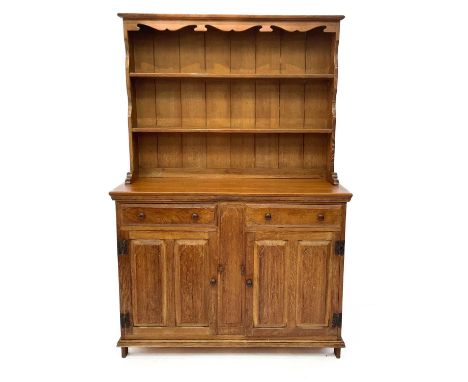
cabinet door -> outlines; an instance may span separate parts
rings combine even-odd
[[[216,287],[210,283],[210,279],[216,274],[215,267],[216,261],[213,241],[217,240],[211,233],[195,232],[130,232],[131,237],[130,244],[132,292],[132,335],[138,337],[161,335],[172,337],[194,334],[200,335],[213,333],[214,313],[214,306],[216,294]]]
[[[336,328],[332,328],[332,315],[338,300],[339,280],[337,274],[339,262],[334,254],[334,233],[324,232],[250,232],[247,239],[247,303],[250,326],[249,335],[260,336],[283,335],[287,336],[336,334]]]

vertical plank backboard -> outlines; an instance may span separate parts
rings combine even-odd
[[[278,168],[278,134],[257,134],[255,138],[255,168]]]
[[[250,80],[233,80],[231,83],[231,128],[255,128],[255,83]]]
[[[138,79],[134,81],[135,97],[136,119],[137,128],[152,128],[156,127],[156,85],[154,79]]]
[[[244,32],[234,32],[230,34],[231,40],[231,50],[230,65],[231,73],[242,74],[248,74],[255,73],[255,58],[256,54],[255,50],[256,38],[256,32],[252,31],[248,31]]]
[[[279,81],[275,80],[258,80],[256,83],[256,97],[255,101],[256,107],[256,128],[270,128],[274,129],[279,127],[280,110],[279,105]]]
[[[298,32],[281,32],[281,73],[286,74],[300,74],[305,72],[305,34]]]
[[[304,85],[302,82],[283,80],[280,84],[280,127],[285,128],[302,128],[304,125]]]
[[[194,133],[192,134],[182,134],[182,147],[183,163],[183,167],[188,168],[206,168],[206,138],[205,134]]]
[[[153,33],[149,31],[140,31],[131,34],[132,38],[133,52],[133,70],[137,72],[145,73],[149,73],[155,70],[154,62],[153,47]]]
[[[205,34],[192,31],[180,31],[180,72],[185,73],[201,73],[205,71]]]
[[[165,133],[167,134],[159,134],[158,145],[158,163],[161,168],[177,168],[182,167],[182,153],[181,134]]]
[[[158,167],[158,134],[141,134],[138,136],[139,154],[139,164],[140,168],[145,169],[152,169]]]
[[[171,126],[176,127],[181,125],[181,105],[180,82],[179,80],[174,80],[158,79],[156,82],[156,106],[157,126],[162,127],[167,127]]]
[[[333,50],[335,37],[335,33],[327,33],[317,30],[307,32],[306,40],[306,73],[312,73],[316,74],[321,73],[333,74],[333,57],[334,53]]]
[[[285,81],[280,82],[280,126],[286,128],[300,128],[304,126],[304,86],[303,82]],[[297,32],[281,32],[281,74],[300,74],[305,72],[305,34]]]
[[[154,55],[155,71],[163,73],[166,72],[172,73],[180,71],[180,63],[179,59],[180,55],[179,44],[179,32],[159,31],[154,31]]]
[[[333,83],[325,80],[324,80],[322,81],[314,81],[308,82],[305,86],[305,98],[304,128],[313,129],[325,129],[331,127],[331,119],[329,111],[330,105],[330,89]]]
[[[206,85],[206,109],[207,127],[220,128],[226,128],[230,127],[230,95],[230,82],[219,80],[207,80]]]
[[[279,134],[279,168],[303,168],[303,134]]]
[[[233,134],[231,137],[231,156],[230,160],[231,168],[251,168],[255,167],[255,159],[254,134]]]
[[[205,35],[206,59],[206,70],[208,73],[225,74],[230,73],[230,37],[228,33],[213,30],[209,30]]]
[[[206,114],[205,81],[197,79],[186,79],[181,82],[181,113],[182,127],[205,127],[207,123]]]
[[[267,33],[258,32],[256,35],[256,55],[255,57],[256,73],[261,74],[280,74],[280,51],[281,47],[280,42],[280,31],[274,31]]]
[[[207,168],[218,169],[227,169],[231,167],[230,156],[230,135],[226,134],[207,134]]]
[[[328,134],[304,134],[304,168],[309,169],[316,169],[322,172],[326,171],[327,161],[327,148],[329,136]]]

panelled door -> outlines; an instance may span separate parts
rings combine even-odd
[[[171,337],[183,334],[213,334],[216,287],[216,252],[214,248],[215,235],[203,232],[130,232],[131,237],[129,251],[131,265],[132,301],[132,315],[133,335],[138,336],[148,334],[154,334]]]
[[[261,231],[247,233],[246,293],[248,322],[248,334],[254,336],[335,335],[337,331],[332,322],[333,312],[338,309],[339,289],[339,258],[334,253],[335,233],[327,232],[297,232]]]

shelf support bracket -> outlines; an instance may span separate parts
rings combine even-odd
[[[336,172],[332,172],[331,175],[331,183],[334,185],[339,185],[338,174]]]
[[[125,184],[131,184],[133,179],[133,173],[131,172],[127,172],[126,178],[125,180]]]

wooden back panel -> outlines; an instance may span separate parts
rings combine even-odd
[[[260,73],[267,74],[300,74],[304,73],[317,74],[333,74],[334,66],[334,53],[335,33],[328,33],[319,28],[306,32],[288,32],[277,28],[272,32],[260,32],[252,29],[242,32],[224,32],[208,27],[207,32],[196,32],[189,28],[185,28],[178,31],[160,31],[142,26],[138,32],[130,32],[129,37],[133,48],[130,72],[149,73],[153,72],[180,73],[206,73],[227,74],[231,73],[246,74]]]
[[[233,76],[238,74],[241,78],[208,79],[178,78],[134,78],[136,129],[172,127],[176,128],[243,129],[331,129],[331,111],[334,34],[315,30],[306,33],[278,31],[266,33],[256,31],[236,32],[224,32],[212,30],[203,33],[191,31],[165,32],[145,30],[132,33],[133,58],[130,67],[131,75],[156,74],[187,74],[194,73]],[[297,75],[297,78],[269,79],[244,78],[250,74],[267,76]],[[299,77],[306,74],[327,75],[331,78],[309,80]]]
[[[331,130],[330,106],[331,84],[329,80],[302,81],[298,80],[256,80],[234,79],[227,80],[203,79],[140,79],[135,79],[136,117],[136,129],[154,128],[217,129],[224,131],[228,129],[282,129]]]
[[[325,134],[235,134],[193,133],[146,133],[138,135],[140,176],[148,177],[186,173],[190,174],[199,173],[241,173],[261,176],[265,175],[290,176],[313,175],[324,176],[327,168],[327,149],[329,136]]]
[[[127,78],[129,90],[129,110],[131,173],[130,181],[136,177],[181,176],[199,174],[234,174],[263,177],[333,177],[335,114],[334,108],[337,77],[337,52],[340,17],[313,17],[290,19],[275,18],[263,20],[227,21],[231,18],[203,20],[196,16],[194,20],[171,19],[155,15],[154,19],[139,19],[135,16],[124,21],[127,55]]]

